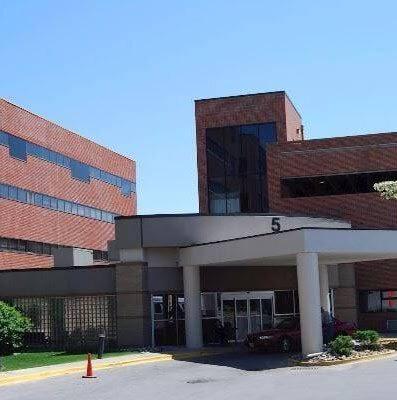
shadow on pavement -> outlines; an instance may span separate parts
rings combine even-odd
[[[236,350],[236,352],[210,356],[205,356],[186,360],[186,362],[191,362],[200,364],[224,366],[246,371],[259,371],[290,367],[289,358],[290,354],[268,353],[250,353],[244,350]]]

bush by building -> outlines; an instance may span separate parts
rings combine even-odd
[[[3,355],[9,354],[22,346],[25,334],[30,330],[32,326],[31,321],[15,308],[3,302],[0,302],[0,354]]]
[[[354,349],[354,343],[352,337],[348,336],[339,336],[329,343],[329,348],[331,353],[336,356],[350,356],[352,353]]]
[[[366,349],[378,349],[380,345],[379,342],[380,337],[378,333],[379,332],[377,332],[373,330],[359,330],[354,334],[354,339],[358,341],[359,343],[361,348]]]

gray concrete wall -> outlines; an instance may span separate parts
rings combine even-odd
[[[118,345],[122,347],[124,346],[143,347],[151,345],[151,298],[148,289],[148,280],[147,265],[143,263],[133,263],[129,264],[121,264],[116,266],[116,285],[117,307],[117,323]]]
[[[94,264],[93,256],[93,252],[92,250],[77,248],[61,248],[53,249],[54,261],[54,267],[60,267],[83,266],[90,266]]]
[[[356,288],[355,271],[354,265],[346,264],[344,265],[338,265],[339,284],[338,288],[334,288],[334,299],[335,317],[344,321],[351,321],[357,323],[358,319],[358,312]]]
[[[113,294],[115,291],[115,266],[103,267],[92,267],[78,268],[71,267],[67,268],[41,269],[13,271],[0,271],[0,297],[18,297],[41,296],[69,296],[84,295]]]

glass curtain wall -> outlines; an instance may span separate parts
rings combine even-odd
[[[241,125],[232,127],[210,128],[206,130],[207,176],[207,181],[209,200],[209,214],[228,214],[244,212],[268,212],[267,174],[266,169],[266,148],[268,143],[275,143],[277,140],[276,123],[266,123],[264,124]]]

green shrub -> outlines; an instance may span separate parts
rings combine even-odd
[[[354,348],[354,343],[351,337],[349,336],[339,336],[329,343],[329,346],[331,353],[337,356],[349,356],[351,355]]]
[[[0,302],[0,354],[4,355],[12,353],[16,349],[22,346],[24,335],[31,329],[32,325],[29,319],[21,314],[17,309],[3,302]]]
[[[360,344],[360,346],[365,348],[372,349],[379,347],[379,340],[380,338],[379,333],[373,330],[360,330],[355,333],[354,337]]]

